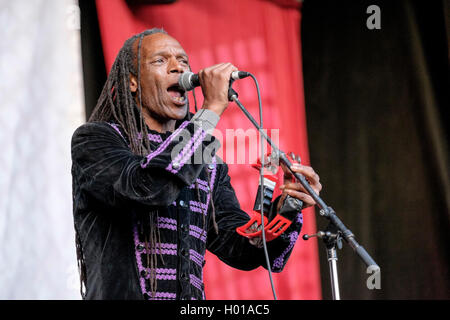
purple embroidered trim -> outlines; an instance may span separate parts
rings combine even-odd
[[[176,275],[168,275],[160,274],[156,274],[156,279],[159,280],[176,280]]]
[[[145,269],[142,264],[141,253],[137,250],[139,243],[140,245],[139,239],[137,225],[135,225],[133,229],[133,233],[135,246],[135,253],[138,270],[140,279],[139,280],[141,288],[141,290],[143,294],[147,293],[145,283],[145,278],[141,276],[142,273]]]
[[[206,216],[207,214],[207,209],[208,209],[206,204],[200,202],[194,201],[189,201],[190,209],[192,211],[202,213]]]
[[[157,248],[147,250],[146,248],[142,249],[141,253],[152,253],[168,255],[177,255],[177,249],[171,249],[161,248],[161,250],[158,246]]]
[[[200,133],[201,133],[201,129],[198,129],[194,134],[194,135],[189,141],[183,148],[179,154],[177,155],[175,159],[173,159],[166,169],[167,170],[173,173],[174,173],[178,172],[178,169],[181,168],[181,160],[183,160],[187,153],[190,148],[191,150],[193,143],[197,140]],[[180,166],[175,169],[172,167],[176,164]]]
[[[176,299],[176,294],[169,292],[156,292],[154,297],[152,293],[147,291],[145,281],[151,275],[145,271],[148,269],[143,267],[141,255],[147,251],[137,249],[144,244],[138,240],[139,238],[137,225],[134,225],[133,232],[134,241],[135,247],[135,253],[136,259],[139,275],[139,281],[141,289],[142,294],[148,294],[150,300],[159,300]],[[163,280],[176,280],[176,269],[156,268],[156,279]],[[156,250],[159,254],[159,250],[163,254],[177,255],[177,245],[170,243],[161,243],[161,251],[159,248]]]
[[[169,243],[159,243],[156,248],[150,249],[146,249],[145,247],[145,243],[139,242],[139,241],[135,239],[135,242],[136,248],[140,247],[141,249],[137,251],[137,254],[142,255],[140,254],[149,253],[153,253],[169,255],[177,255],[177,244]]]
[[[173,243],[160,243],[161,248],[172,249],[176,250],[177,248],[177,244]]]
[[[188,143],[172,162],[169,165],[166,169],[170,172],[175,174],[180,170],[202,142],[206,136],[206,132],[202,129],[198,129],[194,135]],[[178,167],[174,168],[174,166],[176,163]]]
[[[290,242],[288,246],[282,253],[279,257],[274,260],[272,267],[272,271],[274,271],[281,270],[284,264],[285,257],[290,251],[294,246],[298,238],[299,234],[298,232],[294,231],[289,234]]]
[[[285,258],[285,257],[290,251],[294,246],[298,238],[299,234],[299,233],[294,231],[289,234],[290,242],[289,246],[285,249],[279,257],[274,260],[272,268],[275,272],[275,270],[280,270],[283,266]],[[302,212],[299,212],[296,217],[296,222],[302,224],[303,224],[303,216]]]
[[[157,220],[157,224],[158,228],[162,228],[176,231],[177,229],[177,221],[174,219],[163,217],[158,217]]]
[[[126,143],[126,140],[122,134],[117,124],[113,123],[107,123],[116,130]]]
[[[217,168],[216,162],[216,158],[215,155],[212,159],[212,163],[213,167],[211,175],[209,190],[210,188],[211,192],[208,192],[206,202],[206,208],[209,208],[210,198],[213,190],[215,179]]]
[[[189,204],[193,206],[203,208],[203,209],[207,209],[207,208],[206,204],[196,201],[189,201]]]
[[[159,246],[163,249],[172,249],[176,250],[177,248],[177,244],[173,243],[160,243],[159,245],[158,243],[158,248]],[[137,244],[145,245],[145,243],[141,242],[138,241]]]
[[[190,229],[189,234],[194,237],[206,243],[206,231],[194,225],[190,225]]]
[[[205,191],[205,192],[209,192],[208,185],[209,184],[204,185],[199,183],[198,186],[199,189]],[[191,184],[189,187],[190,189],[194,189],[195,187],[195,183]],[[197,183],[199,180],[200,179],[197,179]]]
[[[148,293],[150,297],[150,300],[163,300],[176,299],[176,295],[175,293],[167,292],[156,292],[154,297],[153,298],[151,293]]]
[[[161,280],[176,280],[176,269],[164,268],[157,268],[156,270],[155,268],[155,273],[156,279]],[[148,273],[147,271],[146,278],[147,279],[149,279],[151,275],[152,270],[150,269]]]
[[[116,130],[122,137],[123,139],[123,136],[119,129],[117,124],[113,123],[107,123]]]
[[[156,156],[163,152],[167,147],[175,138],[189,123],[187,120],[180,125],[180,127],[171,134],[155,151],[148,154],[146,158],[146,162],[145,163],[141,163],[141,168],[146,168],[149,162]]]
[[[147,135],[149,140],[154,142],[161,143],[163,141],[161,136],[157,134],[152,134],[150,133]],[[138,134],[138,139],[142,139],[142,134],[140,131]]]
[[[163,217],[158,217],[157,221],[160,222],[171,224],[177,225],[177,220],[171,218]]]
[[[202,280],[195,276],[196,275],[190,274],[190,283],[195,287],[201,291],[203,291],[202,288],[203,283]]]
[[[159,223],[157,224],[158,228],[160,228],[167,229],[175,231],[177,230],[177,226],[169,224]]]
[[[192,249],[189,250],[190,254],[190,260],[197,264],[198,266],[202,268],[203,266],[204,256]]]
[[[204,214],[204,212],[201,208],[190,206],[190,210],[193,212],[196,212]]]
[[[303,224],[303,216],[302,212],[299,212],[297,216],[297,223],[302,224]]]
[[[199,185],[204,185],[202,186],[208,187],[208,182],[199,178],[196,179],[196,180]]]
[[[154,142],[161,143],[163,141],[161,137],[162,136],[160,136],[156,134],[148,134],[148,138],[149,140]]]
[[[216,158],[215,155],[212,159],[213,168],[208,170],[212,170],[209,189],[212,191],[207,194],[206,204],[200,202],[194,201],[189,201],[191,211],[202,213],[205,215],[207,215],[211,195],[214,185],[217,168],[216,163]],[[194,237],[201,240],[201,241],[206,242],[206,232],[200,228],[195,226],[191,225],[189,234]]]
[[[158,268],[154,269],[157,274],[176,274],[176,269],[174,268]],[[149,269],[150,271],[153,269]]]

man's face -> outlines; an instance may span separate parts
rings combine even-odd
[[[187,111],[187,94],[177,86],[180,75],[184,72],[189,70],[189,64],[187,55],[179,43],[173,38],[165,34],[160,33],[156,33],[143,38],[141,50],[141,74],[142,106],[145,117],[154,125],[163,124],[184,118]],[[130,88],[134,93],[137,89],[137,78],[131,75],[131,81]],[[137,39],[135,49],[139,41]]]

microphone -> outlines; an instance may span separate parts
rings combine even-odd
[[[180,77],[178,83],[180,87],[181,88],[186,91],[188,91],[192,90],[196,87],[200,86],[200,83],[198,74],[194,74],[193,72],[184,72]],[[231,82],[235,80],[242,79],[251,75],[247,72],[243,71],[233,71],[230,77]]]

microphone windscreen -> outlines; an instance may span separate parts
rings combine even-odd
[[[199,83],[198,76],[192,72],[185,72],[180,76],[179,81],[179,85],[183,90],[188,91],[192,90],[193,89],[197,86],[199,85]]]

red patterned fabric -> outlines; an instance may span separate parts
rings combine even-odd
[[[163,28],[179,41],[189,56],[192,69],[195,73],[200,69],[221,62],[231,62],[241,70],[249,71],[256,76],[260,84],[264,114],[264,127],[269,130],[278,129],[280,148],[287,152],[292,151],[300,155],[304,164],[309,164],[301,58],[300,27],[301,11],[297,1],[230,0],[224,1],[196,0],[181,0],[171,4],[129,6],[125,0],[96,0],[106,65],[109,70],[124,41],[132,35],[153,27]],[[227,135],[250,133],[253,128],[251,124],[236,105],[230,104],[218,123],[218,134],[224,138],[219,154],[229,165],[231,179],[243,209],[249,213],[252,209],[258,185],[258,172],[247,163],[258,151],[259,143],[247,143],[234,139],[224,139]],[[206,255],[205,275],[206,299],[273,299],[267,271],[262,268],[248,272],[230,268],[211,254]],[[278,299],[321,299],[321,293],[317,241],[312,239],[307,242],[299,239],[283,273],[273,275]],[[246,108],[258,119],[258,108],[256,91],[253,83],[249,78],[235,82],[233,86]],[[304,223],[302,234],[316,231],[314,209],[304,209]],[[201,88],[196,88],[197,98],[200,107],[202,103]],[[245,159],[244,163],[237,163],[243,154]]]

